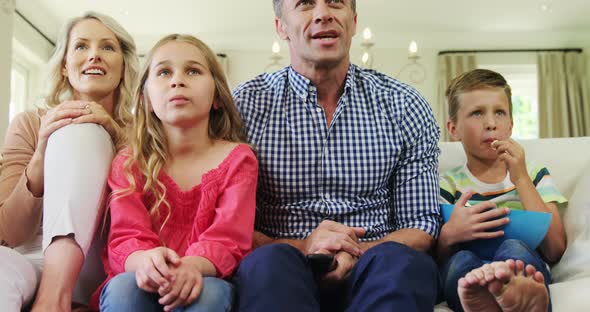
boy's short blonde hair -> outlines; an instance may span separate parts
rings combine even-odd
[[[504,77],[500,74],[491,70],[485,69],[476,69],[462,74],[452,80],[447,89],[445,94],[449,105],[448,111],[450,120],[456,123],[457,121],[457,113],[460,107],[459,96],[464,93],[476,90],[498,88],[503,89],[507,97],[509,105],[509,115],[512,120],[512,110],[511,89]]]

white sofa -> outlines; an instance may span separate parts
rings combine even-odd
[[[532,160],[547,167],[552,177],[560,190],[569,201],[568,207],[561,211],[568,238],[568,247],[560,262],[551,269],[553,283],[550,288],[553,312],[590,311],[590,136],[580,138],[541,139],[520,141],[525,150],[526,160]],[[439,161],[439,167],[441,172],[465,163],[465,155],[460,142],[445,142],[440,144],[441,154]],[[444,303],[435,307],[435,311],[451,311]]]

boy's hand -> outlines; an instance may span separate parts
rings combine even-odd
[[[504,161],[507,167],[510,174],[510,180],[515,186],[519,180],[523,178],[529,178],[526,166],[526,162],[524,149],[515,141],[512,139],[508,139],[506,140],[496,141],[492,142],[492,147],[497,151],[500,160]]]
[[[504,232],[500,230],[491,232],[487,231],[501,226],[509,222],[509,219],[505,216],[511,211],[507,208],[493,209],[497,206],[492,202],[482,202],[470,207],[464,207],[474,193],[466,192],[459,198],[454,207],[449,220],[443,227],[441,235],[444,235],[447,242],[452,245],[462,242],[480,239],[489,239],[503,236]]]
[[[198,298],[203,286],[203,277],[199,267],[198,260],[194,257],[182,257],[180,261],[179,265],[170,269],[170,273],[172,277],[171,282],[167,287],[160,287],[158,291],[161,297],[158,302],[164,306],[164,311],[171,311],[176,308],[188,305]]]
[[[137,286],[147,292],[156,293],[160,287],[168,287],[172,276],[170,271],[171,267],[169,264],[175,265],[179,263],[180,259],[174,250],[163,247],[158,247],[150,250],[135,252],[140,254],[133,255],[138,257],[138,267],[136,271],[135,270]]]

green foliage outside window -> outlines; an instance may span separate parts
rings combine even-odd
[[[532,101],[529,97],[516,95],[512,97],[512,103],[513,105],[512,109],[514,125],[512,137],[518,139],[531,139],[538,138],[538,122],[537,113],[533,109]]]

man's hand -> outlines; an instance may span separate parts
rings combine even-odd
[[[335,256],[336,268],[332,271],[326,274],[322,278],[322,282],[328,287],[337,285],[344,281],[350,274],[353,268],[357,263],[359,258],[348,253],[344,251],[339,251]]]
[[[364,236],[365,232],[364,228],[351,227],[329,220],[323,220],[320,224],[304,241],[304,248],[303,252],[305,255],[317,253],[332,254],[337,254],[338,252],[343,251],[358,257],[362,254],[362,250],[358,238]]]

